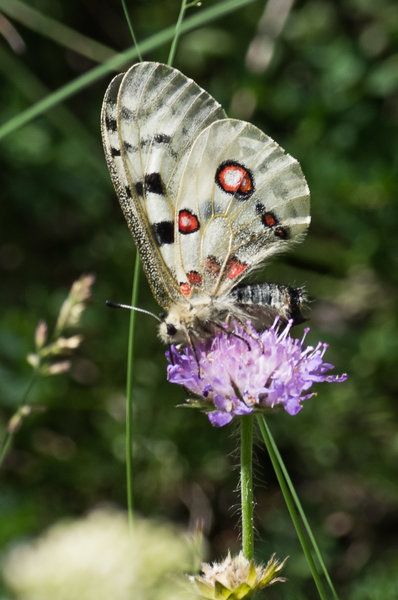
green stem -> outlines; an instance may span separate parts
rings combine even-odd
[[[127,496],[128,518],[130,529],[133,524],[133,428],[133,378],[134,356],[135,323],[136,317],[136,312],[132,309],[130,316],[128,346],[128,362],[127,366],[126,391],[126,474]],[[137,305],[140,275],[140,258],[137,250],[135,258],[131,304],[134,308]],[[125,16],[133,41],[134,46],[140,62],[142,62],[142,58],[132,25],[128,12],[125,0],[121,0]]]
[[[22,408],[27,404],[27,400],[30,393],[37,379],[37,374],[38,373],[34,372],[27,387],[17,410],[11,418],[8,423],[7,430],[0,448],[0,468],[9,450],[14,437],[16,432],[19,428],[25,415],[23,413]]]
[[[190,8],[198,4],[196,0],[187,3],[187,0],[182,0],[179,14],[175,28],[175,33],[172,42],[167,63],[170,67],[173,64],[175,56],[177,46],[182,30],[182,25],[187,8]]]
[[[133,475],[132,454],[133,432],[133,403],[132,399],[133,387],[134,346],[134,341],[136,312],[131,309],[130,316],[128,347],[126,393],[126,470],[127,498],[128,516],[130,527],[133,522]],[[135,259],[131,304],[133,306],[137,306],[140,274],[140,259],[137,251]]]
[[[253,415],[241,416],[241,470],[240,474],[241,496],[242,532],[242,550],[245,557],[249,560],[253,559],[254,552],[253,529],[253,493],[252,470],[252,456],[253,434]]]
[[[175,28],[175,32],[170,49],[167,63],[170,67],[173,64],[175,56],[178,41],[180,36],[181,30],[181,26],[184,18],[186,7],[186,0],[182,0],[179,14]]]
[[[321,600],[327,600],[327,596],[322,582],[313,559],[308,542],[291,494],[282,470],[279,464],[278,458],[273,445],[270,431],[263,415],[257,415],[257,419],[263,439],[270,457],[274,470],[292,520],[301,545]]]
[[[136,39],[134,31],[129,14],[127,8],[125,1],[126,0],[121,0],[124,13],[132,38],[135,49],[136,49],[138,58],[141,63],[142,61],[142,56],[140,52],[139,46]]]
[[[11,434],[8,430],[3,440],[0,452],[0,466],[2,465],[5,458],[7,454],[11,444],[13,438],[13,434]]]

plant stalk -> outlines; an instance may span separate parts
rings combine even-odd
[[[253,424],[253,415],[241,416],[241,468],[240,475],[241,497],[242,538],[242,550],[245,557],[249,560],[253,559],[254,552],[253,519],[253,492],[252,469]]]
[[[134,341],[135,329],[136,311],[132,310],[130,314],[127,362],[126,397],[126,472],[127,497],[128,519],[131,527],[133,523],[133,463],[132,459],[133,431],[133,378],[134,356]],[[133,280],[131,304],[133,306],[137,305],[138,294],[140,274],[140,260],[138,252],[136,252]]]

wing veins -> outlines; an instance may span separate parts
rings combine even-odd
[[[132,193],[132,197],[131,201],[134,203],[135,209],[144,225],[148,235],[152,242],[155,258],[162,266],[161,271],[163,279],[165,283],[162,287],[165,294],[171,302],[175,302],[175,298],[170,291],[170,283],[172,289],[179,292],[175,282],[171,275],[170,271],[166,265],[157,243],[152,233],[152,229],[149,222],[146,211],[140,200],[132,178],[135,174],[136,181],[140,181],[140,176],[131,159],[128,154],[124,149],[123,141],[120,124],[121,114],[120,106],[123,87],[123,82],[122,82],[118,93],[116,113],[118,124],[117,128],[118,132],[119,144],[124,172]],[[137,131],[139,164],[145,182],[145,173],[143,165],[143,161],[140,128],[138,122],[138,116],[133,119]],[[156,69],[153,69],[143,86],[137,105],[136,115],[138,115],[141,105],[141,100],[151,77]],[[143,185],[143,201],[145,206],[146,200],[146,194],[145,185]],[[157,295],[150,281],[150,284],[155,296]],[[129,163],[131,170],[127,168]]]

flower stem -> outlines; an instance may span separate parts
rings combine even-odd
[[[133,387],[134,344],[135,322],[136,313],[133,309],[130,313],[129,335],[128,344],[127,371],[126,392],[126,473],[127,495],[128,518],[130,526],[132,526],[133,520],[133,476],[132,453],[133,429],[133,403],[132,399]],[[131,305],[136,307],[137,303],[140,271],[140,259],[137,251],[135,261],[133,280]]]
[[[11,418],[8,424],[6,433],[0,447],[0,468],[11,446],[15,434],[21,425],[23,419],[26,415],[23,410],[27,403],[28,397],[38,377],[37,372],[34,372],[28,384],[17,410]]]
[[[241,469],[240,474],[241,496],[242,532],[242,550],[245,557],[249,560],[253,558],[254,551],[253,532],[253,493],[252,470],[252,455],[253,433],[253,415],[241,416]]]
[[[0,453],[0,467],[2,464],[4,459],[7,454],[11,444],[13,438],[12,434],[8,431],[7,431],[2,443]]]

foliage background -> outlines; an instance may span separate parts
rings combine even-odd
[[[398,587],[398,492],[396,463],[398,455],[396,267],[398,76],[398,4],[392,0],[309,0],[295,3],[281,33],[274,36],[268,20],[264,38],[271,52],[269,65],[255,73],[247,52],[257,34],[265,3],[259,0],[182,38],[174,64],[210,92],[233,117],[249,120],[271,135],[301,163],[312,193],[312,224],[307,240],[291,253],[269,265],[259,279],[306,286],[311,299],[311,341],[329,341],[328,359],[351,377],[346,384],[320,387],[318,397],[308,401],[300,415],[275,414],[269,421],[341,595],[355,600],[396,599]],[[124,395],[128,313],[107,310],[104,299],[129,302],[134,256],[134,247],[111,186],[102,153],[98,121],[108,76],[2,140],[0,150],[2,181],[0,260],[1,277],[0,346],[0,422],[2,430],[14,411],[31,375],[24,356],[33,349],[33,332],[40,317],[52,323],[71,282],[85,271],[97,274],[93,301],[83,322],[86,341],[76,357],[71,374],[40,381],[32,398],[47,409],[29,418],[18,435],[0,478],[0,549],[23,536],[36,534],[62,516],[80,514],[100,503],[125,504],[124,441]],[[138,318],[135,394],[135,506],[144,515],[162,515],[185,526],[200,520],[210,541],[209,560],[238,548],[237,441],[234,426],[215,431],[202,414],[174,407],[183,400],[182,391],[166,383],[164,351],[156,337],[154,322],[144,316]],[[69,49],[41,34],[14,18],[0,17],[1,120],[3,124],[32,103],[93,67],[95,63],[73,50],[75,30],[120,52],[132,44],[120,3],[103,0],[32,0],[28,5],[72,28]],[[269,594],[269,598],[317,598],[266,454],[258,444],[256,472],[257,555],[265,560],[272,552],[291,556],[286,571],[290,581]],[[140,40],[176,22],[179,6],[177,1],[129,2],[136,33]],[[158,311],[142,277],[139,306]],[[168,45],[146,54],[145,59],[167,61]],[[5,14],[15,1],[1,1]]]

